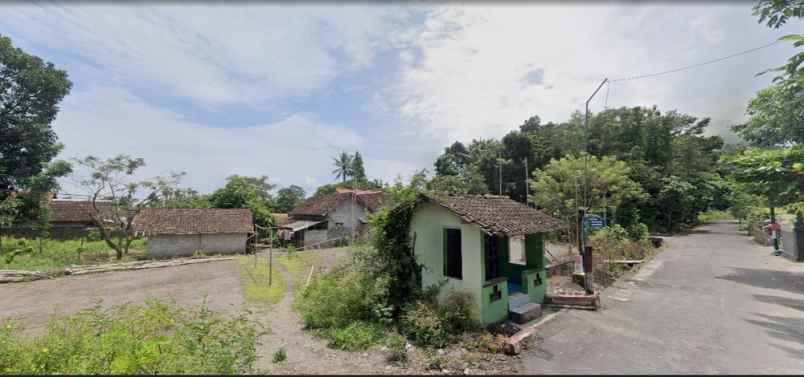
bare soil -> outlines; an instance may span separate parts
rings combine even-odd
[[[115,272],[77,276],[62,277],[53,279],[0,285],[0,318],[15,317],[25,326],[27,334],[34,334],[41,330],[52,315],[69,315],[98,304],[107,307],[128,303],[141,303],[150,298],[171,299],[183,306],[199,306],[204,300],[212,311],[235,313],[241,309],[243,300],[240,288],[238,269],[235,261],[230,260],[174,267]]]

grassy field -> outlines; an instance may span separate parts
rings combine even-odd
[[[71,265],[94,264],[116,262],[114,251],[103,241],[60,240],[42,239],[40,248],[40,242],[32,239],[23,239],[3,236],[0,251],[0,269],[9,270],[37,270],[41,271],[66,267]],[[140,239],[133,241],[130,248],[130,254],[124,257],[122,261],[131,261],[143,258],[144,240]]]
[[[247,302],[256,306],[262,309],[266,309],[280,301],[286,289],[286,283],[281,274],[275,266],[272,270],[271,283],[269,286],[268,262],[265,256],[258,254],[256,264],[254,255],[244,255],[237,257],[240,269],[240,279],[244,297]]]

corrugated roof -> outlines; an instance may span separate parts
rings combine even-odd
[[[307,220],[300,220],[296,221],[282,225],[283,228],[290,229],[294,232],[308,228],[326,221],[327,220],[319,220],[315,221]]]
[[[561,222],[539,210],[530,207],[504,196],[483,195],[451,196],[438,197],[425,195],[420,195],[420,201],[426,201],[435,203],[445,208],[458,216],[465,221],[476,224],[488,233],[496,234],[498,233],[510,236],[549,232],[563,228]]]
[[[248,233],[253,230],[252,213],[247,209],[195,208],[191,209],[181,208],[146,208],[141,211],[134,220],[134,230],[152,234],[198,234],[221,233]]]

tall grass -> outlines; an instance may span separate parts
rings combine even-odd
[[[0,321],[0,374],[241,374],[250,372],[256,359],[256,332],[252,325],[242,316],[232,318],[213,313],[204,306],[185,310],[172,303],[152,300],[141,306],[122,306],[106,310],[95,308],[70,316],[51,320],[44,335],[33,338],[22,337],[14,323]]]
[[[61,240],[43,239],[39,240],[9,237],[3,237],[0,252],[0,269],[39,270],[45,270],[65,267],[73,265],[107,262],[115,261],[114,252],[104,241]],[[135,239],[131,245],[131,249],[143,249],[145,241],[141,239]],[[125,260],[132,260],[132,257],[126,257]]]

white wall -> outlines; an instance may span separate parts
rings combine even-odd
[[[414,252],[417,262],[425,266],[422,271],[422,287],[438,284],[445,279],[447,283],[441,289],[439,299],[443,299],[450,290],[464,291],[472,294],[475,300],[475,307],[473,311],[476,320],[480,320],[480,315],[482,287],[484,282],[482,278],[482,232],[478,226],[471,224],[462,224],[460,218],[440,206],[429,203],[422,203],[417,209],[411,221],[410,231],[415,234]],[[461,230],[462,270],[462,280],[443,276],[443,228],[457,228]]]
[[[206,234],[184,235],[156,235],[148,238],[146,242],[146,248],[148,256],[159,257],[184,256],[191,256],[197,251],[213,254],[216,253],[236,253],[245,252],[246,240],[247,235],[243,233],[237,234]]]

